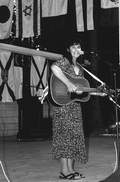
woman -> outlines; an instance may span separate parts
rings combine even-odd
[[[85,163],[86,161],[86,155],[85,144],[83,128],[83,123],[81,107],[80,102],[73,102],[75,101],[68,103],[59,107],[53,106],[53,140],[52,155],[54,159],[60,160],[61,164],[61,172],[59,177],[63,179],[73,179],[73,180],[82,178],[84,176],[75,170],[74,167],[75,161],[80,161],[81,163]],[[63,82],[67,87],[69,92],[76,92],[79,94],[82,92],[77,90],[78,89],[77,85],[75,85],[67,78],[65,73],[66,73],[72,77],[76,78],[83,77],[83,70],[81,66],[77,62],[78,57],[82,55],[84,53],[81,49],[80,39],[74,38],[72,39],[74,40],[70,40],[67,45],[67,50],[71,56],[69,58],[64,57],[64,59],[56,61],[51,67],[53,74]]]

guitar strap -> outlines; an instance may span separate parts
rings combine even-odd
[[[82,68],[91,76],[96,80],[102,84],[102,86],[107,85],[102,81],[96,76],[92,73],[86,69],[81,65]]]

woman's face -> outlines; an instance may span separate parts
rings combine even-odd
[[[81,48],[80,44],[75,44],[71,46],[70,47],[69,49],[72,56],[72,57],[77,58],[84,53],[83,52],[81,49]]]

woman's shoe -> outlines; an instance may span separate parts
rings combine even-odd
[[[81,176],[79,177],[84,178],[86,177],[78,172],[73,173],[74,175],[75,176]]]
[[[64,179],[74,180],[78,180],[81,179],[81,176],[76,174],[79,174],[77,172],[75,173],[71,173],[67,175],[64,175],[61,171],[61,176],[60,174],[59,178]]]

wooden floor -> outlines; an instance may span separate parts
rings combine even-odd
[[[42,140],[40,139],[29,141],[22,140],[18,141],[15,136],[11,137],[0,138],[0,160],[4,167],[5,172],[10,182],[63,182],[67,180],[59,180],[60,162],[53,160],[51,156],[52,140],[48,138],[49,139]],[[91,137],[86,139],[86,146],[87,150],[88,162],[85,164],[76,163],[76,170],[80,172],[85,175],[85,178],[81,180],[76,181],[89,182],[97,182],[106,178],[112,174],[115,166],[116,158],[114,143],[115,137]],[[0,182],[7,182],[2,169],[2,164],[0,167]]]

